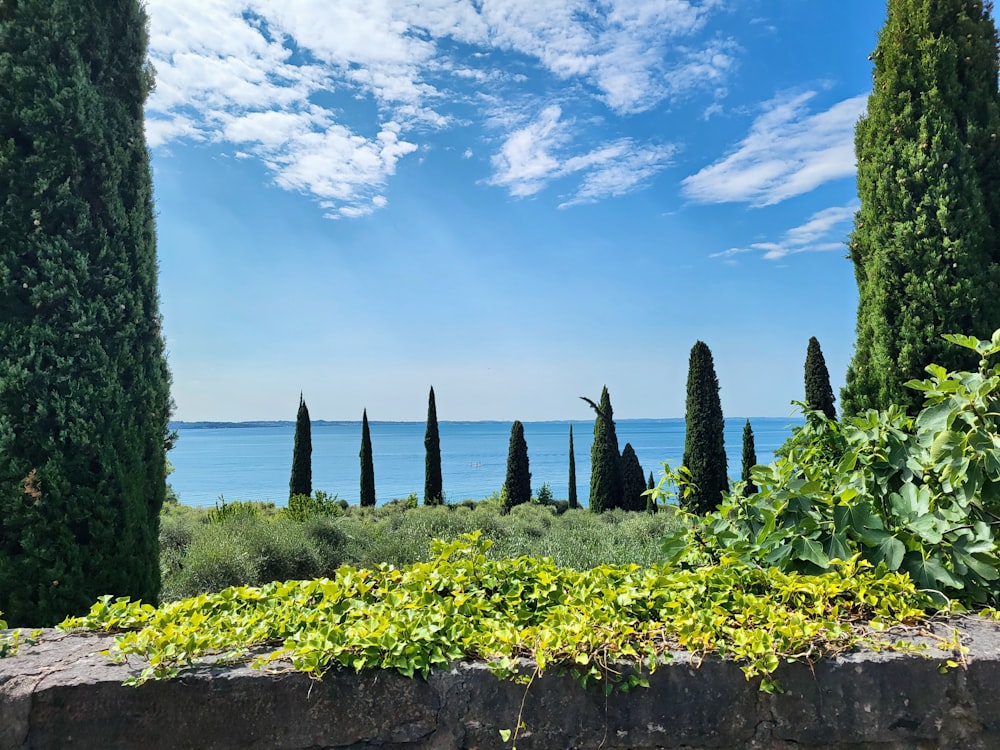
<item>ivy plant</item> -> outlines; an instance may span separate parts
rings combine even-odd
[[[382,566],[375,569],[340,568],[329,578],[271,583],[261,587],[235,587],[155,607],[126,599],[101,598],[85,617],[67,619],[61,627],[98,629],[119,633],[111,653],[122,660],[137,655],[144,661],[131,682],[170,677],[205,660],[248,660],[261,669],[297,669],[318,678],[332,668],[385,668],[412,676],[463,658],[485,660],[499,677],[523,677],[523,657],[532,661],[535,675],[553,667],[569,671],[582,682],[626,689],[645,684],[646,676],[674,648],[702,655],[714,653],[738,660],[748,678],[772,673],[783,660],[814,659],[866,643],[894,647],[877,633],[895,624],[918,622],[932,602],[903,574],[878,573],[860,558],[830,565],[827,573],[818,576],[738,564],[712,565],[689,571],[672,566],[604,566],[583,572],[557,566],[548,558],[491,559],[485,554],[490,543],[477,532],[450,543],[434,542],[435,559],[401,568]]]

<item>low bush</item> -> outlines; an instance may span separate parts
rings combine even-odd
[[[907,573],[919,588],[933,593],[939,606],[996,604],[1000,597],[997,529],[1000,525],[1000,366],[990,367],[990,358],[1000,354],[1000,329],[988,341],[957,335],[944,338],[981,356],[978,372],[948,372],[935,364],[926,368],[930,378],[906,384],[925,393],[925,407],[914,419],[897,407],[835,422],[820,412],[808,412],[806,425],[797,429],[771,465],[755,467],[751,477],[760,490],[745,499],[739,490],[724,496],[719,510],[704,517],[680,514],[685,524],[668,538],[664,548],[668,560],[689,567],[736,561],[804,573],[829,571],[836,560],[865,560],[878,571]],[[684,478],[675,476],[682,492],[686,491]]]
[[[677,525],[672,511],[654,515],[614,511],[599,515],[577,508],[560,514],[554,506],[525,502],[503,517],[498,497],[478,502],[465,502],[455,505],[410,507],[406,501],[372,508],[352,507],[344,511],[336,500],[323,506],[302,502],[295,513],[273,512],[266,506],[253,509],[254,503],[225,504],[221,519],[217,510],[165,514],[161,520],[161,564],[164,601],[237,585],[257,585],[272,580],[329,575],[343,563],[372,569],[382,563],[399,566],[431,560],[431,543],[435,538],[450,541],[477,530],[494,543],[489,554],[496,559],[526,555],[549,556],[562,566],[584,571],[604,564],[651,564],[661,557],[659,538]],[[298,512],[319,507],[323,512]]]

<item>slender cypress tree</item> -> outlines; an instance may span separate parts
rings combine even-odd
[[[823,412],[830,419],[836,419],[835,398],[830,382],[829,374],[819,342],[815,337],[811,337],[808,344],[804,375],[805,385],[805,403],[809,409]]]
[[[757,458],[755,450],[755,444],[754,435],[748,418],[743,430],[742,443],[742,469],[741,478],[744,483],[743,495],[746,497],[756,493],[759,489],[752,483],[751,472],[752,468],[757,464]]]
[[[856,345],[842,398],[842,411],[850,415],[896,403],[914,412],[921,406],[922,394],[903,385],[912,378],[924,378],[926,365],[936,363],[952,370],[975,368],[976,356],[942,341],[942,333],[968,333],[988,337],[1000,324],[1000,268],[998,264],[1000,219],[1000,116],[997,32],[988,6],[979,0],[889,0],[887,18],[874,53],[873,90],[855,135],[860,205],[849,244],[859,292]]]
[[[646,497],[646,511],[649,513],[657,513],[658,508],[654,498],[650,493]],[[646,490],[650,491],[654,490],[656,487],[652,471],[649,474]]]
[[[11,626],[45,626],[86,610],[103,593],[156,602],[160,590],[159,515],[166,491],[166,449],[171,441],[169,379],[160,327],[152,183],[142,110],[154,80],[147,59],[147,17],[138,1],[56,0],[0,1],[0,608]]]
[[[375,507],[376,501],[372,446],[366,408],[363,412],[361,447],[360,452],[360,499],[359,503],[361,507]]]
[[[434,390],[431,386],[429,396],[427,423],[424,441],[425,451],[425,476],[424,505],[440,505],[444,502],[443,497],[440,444]]]
[[[312,492],[312,482],[311,459],[312,454],[311,431],[311,422],[307,406],[300,392],[300,401],[297,413],[293,447],[293,456],[289,487],[289,496],[301,495],[310,496]]]
[[[511,431],[504,489],[504,496],[503,511],[508,513],[513,506],[529,502],[531,498],[531,489],[528,453],[522,422],[514,421]]]
[[[576,473],[575,456],[573,440],[573,428],[571,423],[569,433],[569,466],[568,489],[568,501],[567,503],[569,508],[579,508],[578,502]]]
[[[687,383],[685,447],[682,462],[690,473],[694,491],[681,501],[688,510],[702,514],[710,512],[720,504],[722,493],[728,491],[727,460],[724,444],[724,421],[719,394],[719,387],[711,352],[706,344],[698,340],[691,350]]]
[[[622,506],[622,496],[623,488],[618,444],[613,417],[613,412],[606,384],[603,388],[599,405],[585,397],[581,397],[596,411],[594,434],[591,452],[591,475],[589,505],[590,511],[599,512]]]
[[[646,488],[646,481],[643,470],[636,454],[630,443],[626,443],[621,455],[621,468],[623,488],[621,508],[628,511],[641,511],[646,509],[646,499],[642,496]]]

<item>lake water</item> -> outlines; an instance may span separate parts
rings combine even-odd
[[[264,500],[286,505],[294,436],[294,423],[284,423],[262,426],[196,427],[177,424],[178,440],[168,456],[176,471],[169,478],[182,503],[195,506],[212,506],[222,494],[228,500]],[[501,489],[505,477],[511,422],[439,422],[444,492],[447,502],[484,498]],[[414,493],[423,500],[425,422],[370,422],[377,499],[379,504]],[[361,422],[315,423],[312,428],[313,487],[356,504],[359,498]],[[631,442],[647,477],[651,470],[657,481],[662,474],[661,461],[677,467],[683,453],[684,419],[615,420],[620,449]],[[566,499],[568,483],[568,421],[524,422],[534,494],[546,482],[557,499]],[[751,418],[758,462],[767,463],[801,418]],[[578,498],[585,506],[589,492],[590,462],[593,421],[573,423]],[[726,420],[725,438],[730,476],[740,475],[744,418]]]

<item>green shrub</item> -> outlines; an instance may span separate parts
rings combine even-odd
[[[669,536],[664,548],[668,559],[690,566],[733,560],[805,573],[828,571],[835,560],[863,559],[883,571],[908,573],[920,589],[935,592],[942,607],[951,599],[967,606],[998,602],[997,521],[1000,511],[1000,366],[989,367],[989,358],[1000,353],[1000,330],[985,342],[967,336],[945,336],[950,342],[976,351],[982,359],[978,372],[948,372],[935,364],[926,368],[930,378],[906,384],[925,395],[925,407],[914,419],[896,406],[835,422],[816,410],[808,412],[806,425],[798,429],[771,465],[755,467],[752,477],[760,492],[746,499],[735,493],[726,495],[718,511],[701,520],[687,515],[685,528]]]
[[[449,505],[411,507],[406,500],[375,507],[341,509],[340,502],[317,492],[322,505],[307,497],[297,511],[304,520],[298,521],[285,509],[277,511],[267,503],[226,503],[220,519],[218,509],[172,508],[161,515],[161,562],[166,600],[240,584],[258,584],[269,580],[329,575],[343,563],[371,569],[383,563],[399,566],[430,560],[432,539],[452,540],[478,530],[494,543],[489,556],[498,559],[530,555],[551,557],[560,565],[584,571],[610,562],[649,564],[661,557],[659,538],[678,525],[673,511],[651,516],[615,510],[599,515],[578,508],[561,513],[558,504],[525,503],[503,517],[499,496]]]
[[[286,508],[283,514],[287,519],[295,521],[304,521],[312,517],[341,515],[347,508],[346,501],[339,500],[336,495],[330,496],[326,493],[318,490],[312,495],[295,494],[290,497]]]
[[[274,517],[277,511],[273,502],[255,501],[242,501],[238,500],[227,502],[221,494],[216,503],[215,508],[207,513],[206,520],[210,523],[216,523],[234,520]]]
[[[322,547],[306,525],[283,520],[270,522],[251,515],[226,519],[195,527],[183,555],[173,551],[163,562],[164,574],[164,599],[174,599],[218,590],[235,585],[260,585],[271,581],[317,577],[333,570],[335,565],[326,566]]]

